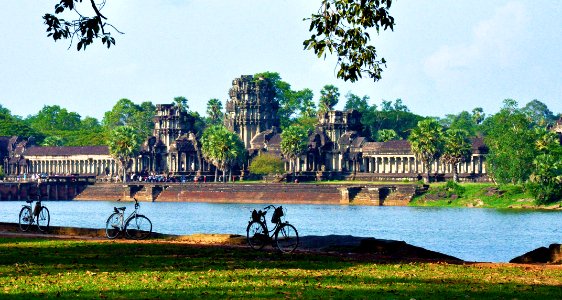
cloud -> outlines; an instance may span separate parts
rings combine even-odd
[[[516,65],[520,56],[519,47],[523,41],[522,37],[525,33],[526,26],[529,21],[524,3],[517,1],[512,1],[496,9],[493,16],[476,24],[473,28],[472,38],[468,44],[460,45],[444,45],[424,60],[424,72],[439,83],[449,82],[453,80],[460,80],[467,76],[467,71],[480,71],[484,68],[508,68]]]

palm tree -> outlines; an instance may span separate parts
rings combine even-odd
[[[444,162],[452,165],[453,171],[453,181],[458,183],[458,164],[467,160],[471,152],[471,142],[468,136],[469,134],[466,130],[460,129],[450,129],[445,132],[444,139],[444,152],[442,157]]]
[[[325,85],[321,91],[321,96],[320,96],[318,108],[319,108],[319,112],[324,113],[329,111],[333,109],[333,108],[339,101],[339,99],[340,95],[339,90],[336,86],[332,85]]]
[[[207,116],[208,114],[210,121],[211,119],[211,124],[220,124],[221,119],[222,115],[222,111],[223,107],[221,102],[219,99],[213,98],[207,102]]]
[[[123,182],[126,182],[126,170],[128,166],[129,161],[138,153],[141,143],[141,138],[133,127],[129,126],[119,126],[112,130],[109,135],[108,144],[110,155],[116,159],[117,159],[121,166],[123,179]]]
[[[173,99],[174,103],[178,108],[181,112],[187,112],[189,109],[189,107],[187,103],[188,101],[188,99],[182,96],[178,96]]]
[[[307,146],[307,140],[308,136],[306,131],[303,127],[296,125],[292,125],[283,130],[281,134],[281,143],[280,145],[282,153],[285,155],[293,162],[291,170],[294,176],[295,172],[295,168],[298,156],[306,150]]]
[[[238,162],[242,161],[245,156],[246,152],[244,145],[239,136],[232,132],[231,132],[225,127],[221,125],[214,125],[207,128],[204,132],[201,138],[201,150],[204,157],[210,161],[216,167],[215,174],[215,181],[217,181],[217,171],[220,169],[223,173],[223,180],[226,179],[226,168],[230,169]]]
[[[424,178],[424,183],[429,183],[431,168],[431,164],[440,157],[443,151],[443,135],[441,126],[435,119],[427,119],[418,122],[418,126],[413,129],[409,137],[412,151],[418,160],[422,161],[426,171],[426,178]]]

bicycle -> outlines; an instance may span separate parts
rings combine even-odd
[[[138,213],[140,205],[135,198],[135,210],[126,218],[124,219],[126,207],[114,207],[114,212],[111,214],[106,223],[106,236],[110,239],[115,239],[123,230],[125,233],[128,238],[140,240],[140,239],[144,239],[150,236],[152,232],[152,223],[147,217]]]
[[[282,217],[285,215],[282,206],[277,207],[270,205],[261,210],[257,211],[254,209],[250,220],[246,230],[248,243],[253,250],[261,250],[267,243],[271,243],[273,247],[276,246],[278,250],[284,253],[291,253],[298,247],[299,239],[297,229],[286,221],[282,221]],[[271,221],[275,225],[271,232],[268,228],[265,216],[270,208],[274,209],[273,215]]]
[[[50,215],[49,211],[46,207],[41,205],[41,200],[37,200],[35,206],[32,211],[32,204],[34,200],[26,200],[27,205],[23,205],[22,209],[20,210],[19,217],[19,227],[21,231],[27,231],[33,223],[36,223],[39,231],[44,232],[48,231],[50,220]]]

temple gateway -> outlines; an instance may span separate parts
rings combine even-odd
[[[361,134],[361,114],[355,110],[341,111],[333,110],[318,115],[318,121],[313,131],[309,132],[308,148],[297,160],[295,167],[298,176],[304,180],[342,179],[355,180],[419,180],[425,172],[424,166],[412,153],[410,143],[405,140],[373,142]],[[153,134],[145,140],[139,153],[128,166],[129,174],[161,174],[186,178],[213,175],[216,168],[202,156],[199,139],[193,131],[194,119],[185,111],[172,104],[159,104],[156,111]],[[247,169],[251,159],[265,152],[273,153],[284,159],[286,171],[291,170],[291,162],[283,157],[280,147],[281,141],[278,112],[279,106],[275,99],[275,89],[269,80],[248,75],[233,80],[226,106],[224,125],[240,136],[248,152],[248,161],[237,168],[234,175],[245,177],[249,175]],[[43,147],[36,145],[33,138],[25,139],[15,137],[0,137],[0,156],[6,175],[11,178],[26,177],[36,174],[61,175],[77,174],[95,176],[99,180],[113,180],[119,172],[117,161],[111,157],[107,146],[65,147]],[[487,181],[486,160],[487,149],[481,138],[473,138],[470,159],[458,165],[459,177],[462,181]],[[452,165],[437,160],[430,169],[437,180],[452,177]]]

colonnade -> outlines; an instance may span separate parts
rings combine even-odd
[[[425,173],[426,169],[422,162],[417,160],[414,155],[378,155],[376,156],[363,158],[363,166],[362,171],[369,173]],[[470,160],[462,163],[458,164],[457,169],[458,173],[467,173],[482,174],[486,173],[485,159],[483,155],[472,155]],[[445,163],[439,160],[435,160],[431,166],[431,173],[453,173],[453,165]]]
[[[76,173],[80,174],[107,175],[115,175],[118,171],[118,165],[114,159],[54,159],[50,160],[28,160],[27,173],[36,173],[59,174],[72,174]]]

